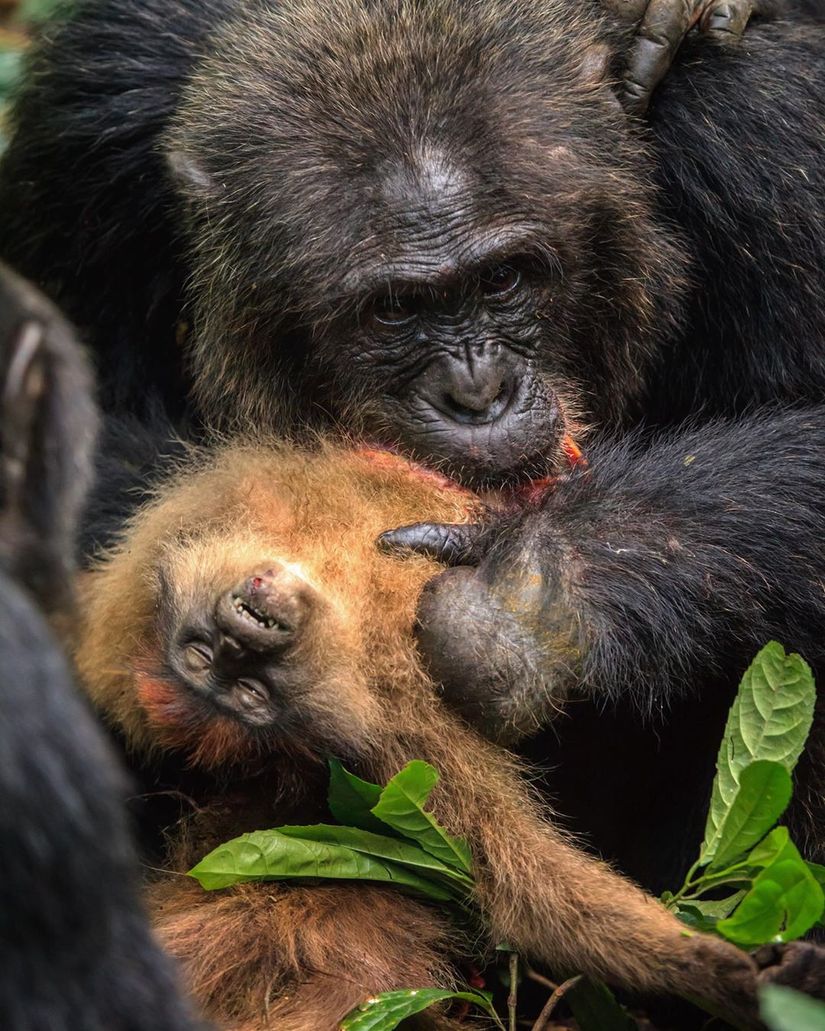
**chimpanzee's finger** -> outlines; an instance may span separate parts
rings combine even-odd
[[[449,566],[477,565],[483,556],[481,544],[485,528],[480,524],[442,524],[421,522],[385,532],[378,539],[378,547],[387,553],[414,552],[432,558]]]
[[[710,2],[702,13],[699,25],[700,31],[721,42],[731,42],[739,38],[744,33],[751,15],[758,12],[758,4],[751,0],[723,0],[723,2]]]
[[[684,37],[693,23],[698,5],[692,0],[650,0],[638,29],[634,43],[628,56],[628,62],[620,95],[620,99],[628,112],[637,116],[643,115],[647,108],[653,91],[666,74]]]

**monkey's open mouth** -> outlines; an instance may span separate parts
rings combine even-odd
[[[262,629],[289,629],[285,624],[263,611],[253,606],[247,601],[236,595],[232,599],[232,605],[235,611],[241,618]]]

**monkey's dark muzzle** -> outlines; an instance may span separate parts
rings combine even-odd
[[[273,652],[287,648],[297,640],[310,608],[310,588],[303,580],[284,566],[271,568],[247,578],[220,599],[217,606],[215,618],[217,626],[239,649],[257,652]]]
[[[170,661],[175,672],[203,701],[250,724],[261,726],[277,724],[282,720],[301,675],[300,663],[295,661],[294,652],[300,643],[318,599],[317,593],[303,578],[285,565],[274,563],[269,567],[246,578],[219,598],[211,609],[211,614],[198,617],[198,631],[183,630],[171,650]]]

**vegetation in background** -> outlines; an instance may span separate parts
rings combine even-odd
[[[18,81],[22,64],[22,58],[27,42],[29,29],[55,12],[58,7],[63,6],[71,0],[0,0],[0,151],[4,143],[3,131],[4,109],[11,92]]]

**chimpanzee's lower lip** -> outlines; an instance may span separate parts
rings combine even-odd
[[[541,452],[529,457],[523,455],[515,456],[510,466],[499,467],[482,454],[432,454],[423,452],[419,445],[405,446],[397,441],[387,441],[375,436],[362,441],[360,447],[402,456],[453,481],[462,486],[477,491],[499,491],[511,493],[559,471],[562,465],[562,457],[555,441],[546,452]]]

